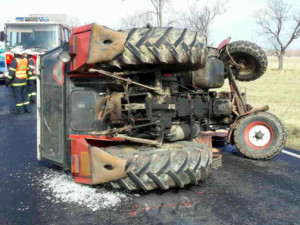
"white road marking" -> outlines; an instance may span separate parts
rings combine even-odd
[[[293,153],[285,150],[281,150],[283,151],[281,152],[295,157],[300,159],[300,155]]]

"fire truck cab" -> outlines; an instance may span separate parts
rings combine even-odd
[[[4,42],[5,54],[5,76],[8,72],[8,69],[14,57],[13,53],[9,50],[16,47],[21,47],[25,50],[30,49],[32,53],[31,57],[36,61],[36,73],[39,73],[38,67],[39,63],[37,61],[38,55],[43,55],[43,54],[56,48],[69,41],[71,30],[66,26],[61,23],[50,21],[49,17],[17,17],[15,22],[10,22],[5,24],[5,28],[0,34],[0,41]]]

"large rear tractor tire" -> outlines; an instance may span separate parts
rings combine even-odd
[[[124,32],[129,33],[125,45],[125,51],[113,60],[107,63],[100,64],[97,66],[104,66],[103,68],[110,70],[136,70],[155,69],[159,68],[164,72],[176,72],[179,70],[194,70],[204,66],[207,54],[207,50],[205,38],[200,33],[184,29],[178,29],[170,27],[166,28],[154,27],[149,28],[135,28],[123,31]]]
[[[281,152],[285,144],[286,140],[286,134],[284,126],[278,118],[272,114],[267,112],[258,112],[243,117],[237,121],[237,125],[234,130],[234,142],[238,151],[248,158],[255,159],[267,160],[272,158]]]
[[[267,68],[268,62],[267,57],[263,49],[259,46],[253,43],[246,41],[238,41],[230,43],[227,47],[230,54],[236,63],[243,64],[244,68],[239,70],[238,74],[236,75],[236,79],[240,81],[252,81],[257,79],[261,77],[265,72]],[[220,55],[219,59],[224,62],[225,68],[225,74],[229,72],[229,66],[232,62],[232,61],[226,50],[223,50]]]
[[[172,187],[178,187],[182,188],[188,184],[192,184],[196,185],[200,182],[204,182],[211,175],[212,161],[212,154],[210,148],[204,144],[192,142],[186,142],[185,141],[168,144],[163,144],[163,146],[157,149],[147,146],[118,146],[118,148],[106,148],[105,151],[120,158],[129,159],[126,168],[127,177],[108,183],[115,189],[124,188],[129,191],[138,190],[143,190],[147,191],[155,189],[161,189],[166,190]]]

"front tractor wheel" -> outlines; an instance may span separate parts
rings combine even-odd
[[[234,131],[234,142],[239,152],[249,158],[256,159],[261,159],[266,160],[272,158],[276,155],[280,153],[284,146],[286,141],[286,133],[283,125],[277,117],[272,114],[265,112],[259,112],[245,116],[238,120],[237,125]]]
[[[227,47],[231,58],[226,50],[222,51],[219,58],[224,63],[225,67],[225,73],[229,73],[229,68],[232,63],[231,57],[238,64],[243,65],[243,68],[238,69],[238,74],[236,74],[236,79],[240,81],[244,81],[246,82],[255,80],[261,77],[265,72],[267,68],[268,62],[267,57],[263,49],[254,43],[246,41],[238,41],[230,43]]]

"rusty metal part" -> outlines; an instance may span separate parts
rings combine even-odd
[[[122,108],[121,99],[124,98],[124,93],[114,92],[108,99],[105,106],[102,118],[103,121],[107,116],[109,116],[110,122],[114,124],[120,123],[120,121],[122,117]]]
[[[113,134],[120,133],[128,131],[132,131],[130,130],[144,127],[151,126],[159,124],[160,121],[155,121],[157,122],[144,124],[133,126],[131,125],[125,126],[121,128],[117,128],[109,129],[104,131],[98,132],[91,132],[91,135],[95,135],[94,136],[98,135],[102,135]]]
[[[124,75],[124,73],[111,73],[107,71],[94,69],[90,68],[92,69],[89,69],[89,72],[98,73],[99,73],[106,76],[123,81],[129,84],[133,84],[155,92],[158,94],[163,95],[164,93],[164,92],[161,88],[157,87],[153,87],[149,86],[133,81],[129,78],[125,78],[118,76],[120,75]]]
[[[124,32],[118,32],[96,24],[92,24],[92,31],[90,39],[90,44],[88,58],[87,63],[90,64],[102,62],[108,62],[112,60],[117,56],[124,52],[125,48],[125,44],[128,34]]]
[[[127,159],[123,159],[112,155],[104,151],[100,148],[92,146],[90,149],[91,167],[91,178],[92,184],[96,184],[109,182],[111,181],[120,179],[126,177],[127,175],[125,171],[125,167],[128,160]]]
[[[230,73],[228,75],[229,83],[231,91],[234,95],[233,96],[233,104],[236,108],[234,112],[238,115],[238,116],[243,114],[247,112],[246,104],[245,103],[243,99],[240,91],[235,78],[231,69],[230,67],[229,69]]]
[[[250,111],[248,112],[251,113],[263,111],[268,111],[269,110],[269,106],[267,105],[261,107],[254,109],[253,109]]]
[[[228,48],[228,45],[226,45],[225,48],[226,52],[231,60],[232,65],[233,65],[240,70],[243,70],[245,68],[244,64],[238,64],[231,55]]]
[[[198,137],[193,140],[195,142],[199,143],[203,143],[208,146],[211,150],[212,154],[212,168],[217,168],[221,166],[222,166],[222,155],[215,153],[218,152],[215,148],[212,147],[212,137],[214,134],[214,132],[202,132],[201,136]]]
[[[105,96],[107,97],[103,97],[98,99],[97,100],[94,106],[94,112],[98,120],[102,121],[103,119],[103,115],[105,107],[106,104],[109,98],[109,96]]]
[[[233,96],[232,103],[233,107],[232,111],[238,116],[244,114],[246,111],[242,101],[236,93],[234,93]]]
[[[157,146],[158,147],[162,145],[162,141],[158,141],[146,139],[141,138],[131,137],[126,135],[120,134],[118,134],[114,137],[118,138],[122,138],[122,139],[138,143],[144,144]]]
[[[104,135],[116,133],[129,131],[132,130],[133,126],[132,128],[132,125],[127,125],[129,126],[125,126],[121,128],[117,128],[109,129],[104,131],[98,132],[91,132],[90,134],[95,136],[98,135]]]
[[[195,142],[199,143],[203,143],[207,145],[211,150],[212,148],[212,142],[211,131],[210,133],[206,133],[202,132],[200,136],[192,140]]]
[[[124,109],[125,111],[130,110],[135,110],[146,109],[146,104],[136,103],[132,103],[134,104],[126,104],[124,105]]]

